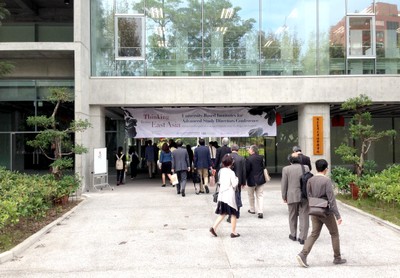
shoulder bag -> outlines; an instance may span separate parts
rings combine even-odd
[[[326,199],[314,197],[308,197],[309,211],[309,215],[324,218],[327,216],[328,202]],[[310,192],[312,195],[312,188],[310,184]]]

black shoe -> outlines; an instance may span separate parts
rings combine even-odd
[[[185,191],[183,190],[181,191],[182,197],[185,197]]]
[[[299,243],[302,245],[304,245],[305,241],[306,240],[300,239],[298,239]]]
[[[231,219],[230,215],[227,219],[227,222],[230,223],[231,223]]]
[[[200,191],[198,192],[204,194],[206,192],[202,191]]]
[[[258,218],[262,219],[263,217],[263,213],[258,213]]]
[[[214,229],[213,228],[212,226],[209,230],[212,234],[213,235],[216,237],[217,237],[217,235]]]
[[[249,208],[248,213],[253,214],[255,214],[255,212],[252,212]]]
[[[291,236],[293,235],[289,235],[289,239],[293,240],[291,241],[296,241],[297,239],[298,238]]]
[[[177,191],[177,194],[181,194],[181,192],[179,191]]]
[[[160,187],[166,187],[166,184],[164,184]]]
[[[240,234],[239,233],[235,234],[231,233],[230,236],[232,238],[240,237]]]
[[[209,189],[208,186],[205,186],[205,190],[207,194],[209,193]]]

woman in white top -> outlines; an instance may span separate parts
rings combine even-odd
[[[231,216],[231,223],[232,229],[231,234],[231,238],[240,237],[240,234],[236,233],[236,221],[239,216],[238,210],[235,197],[235,191],[238,185],[238,179],[235,174],[233,170],[230,168],[233,164],[233,159],[230,154],[226,154],[222,160],[223,169],[222,167],[218,173],[220,186],[219,190],[217,208],[215,212],[217,214],[219,214],[214,224],[210,229],[210,232],[215,236],[217,236],[216,231],[218,226],[224,219],[226,215]]]

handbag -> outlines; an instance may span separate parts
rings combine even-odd
[[[214,193],[213,194],[213,202],[217,203],[218,201],[219,187],[220,185],[218,181],[216,184],[216,188]]]
[[[327,200],[320,198],[310,197],[308,198],[309,206],[309,215],[325,218],[327,216],[326,211],[327,213],[328,202]]]
[[[272,179],[271,178],[268,172],[267,168],[264,168],[263,172],[264,174],[265,181],[268,182]]]
[[[308,197],[309,211],[309,215],[315,216],[319,217],[324,218],[327,216],[328,202],[326,199],[314,197]],[[312,187],[310,183],[310,195],[312,195]]]
[[[172,185],[177,185],[179,183],[177,174],[175,173],[176,174],[172,174],[171,177],[171,181]]]
[[[242,207],[243,205],[241,199],[241,191],[237,190],[235,192],[235,199],[237,207],[238,208]]]

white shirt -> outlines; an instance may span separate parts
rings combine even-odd
[[[219,172],[219,179],[220,187],[218,196],[218,200],[227,204],[231,207],[237,210],[237,207],[235,195],[235,190],[238,184],[238,179],[235,174],[234,171],[227,167],[223,167]]]

